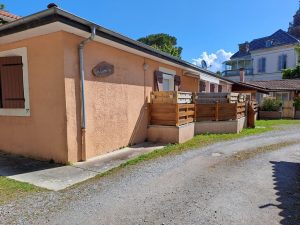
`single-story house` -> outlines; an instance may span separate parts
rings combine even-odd
[[[12,153],[45,160],[53,160],[63,163],[80,161],[104,154],[129,145],[144,142],[147,138],[148,114],[148,104],[151,91],[156,90],[177,90],[195,92],[203,91],[210,92],[229,92],[233,83],[206,70],[157,50],[55,7],[52,7],[41,12],[14,20],[0,26],[0,127],[0,149]]]
[[[250,85],[267,90],[269,92],[269,96],[274,97],[284,102],[289,101],[291,101],[296,97],[300,95],[300,79],[286,79],[282,80],[262,81],[249,81],[245,83],[249,85]],[[261,102],[264,96],[262,94],[258,96],[258,102]]]

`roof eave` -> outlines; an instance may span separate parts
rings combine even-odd
[[[230,83],[233,82],[220,76],[212,72],[201,68],[193,64],[180,59],[163,52],[155,49],[142,43],[129,38],[113,31],[107,29],[100,26],[95,23],[89,21],[70,13],[58,8],[51,8],[46,10],[45,10],[22,18],[4,25],[0,27],[0,37],[19,32],[36,27],[42,26],[47,24],[52,23],[57,21],[62,22],[70,26],[73,26],[89,33],[92,26],[96,27],[96,34],[102,38],[106,38],[124,45],[135,49],[169,61],[194,70],[200,72],[205,73]]]

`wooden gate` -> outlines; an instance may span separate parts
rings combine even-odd
[[[293,101],[284,101],[283,104],[282,108],[282,112],[283,118],[294,118],[295,114],[295,110],[293,105]]]

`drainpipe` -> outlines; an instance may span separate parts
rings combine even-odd
[[[81,160],[84,161],[86,160],[86,152],[85,143],[86,123],[86,117],[85,98],[85,76],[84,57],[84,48],[86,44],[94,39],[96,34],[96,28],[95,26],[91,28],[91,36],[88,38],[82,41],[79,45],[79,58],[80,74],[80,78],[81,98],[81,145]]]

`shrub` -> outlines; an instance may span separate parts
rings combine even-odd
[[[280,111],[281,105],[282,107],[282,102],[280,100],[276,99],[267,98],[265,99],[264,100],[262,104],[261,110],[264,111]]]
[[[299,96],[295,98],[294,99],[294,105],[296,109],[296,110],[300,110],[300,96]]]
[[[283,70],[282,75],[283,75],[282,78],[285,79],[293,79],[300,78],[300,65],[297,65],[296,68],[291,69],[287,69]]]

